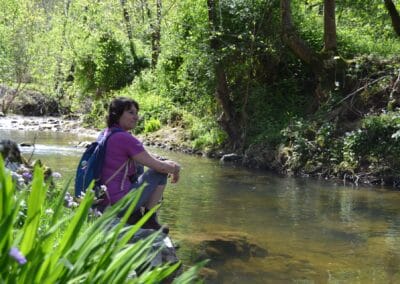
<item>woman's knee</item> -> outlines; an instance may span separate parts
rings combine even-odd
[[[155,182],[159,185],[165,185],[167,182],[168,174],[161,173],[156,171],[152,169],[148,169],[148,170],[146,173],[147,176],[148,174],[148,179],[150,179],[152,181],[157,181]]]

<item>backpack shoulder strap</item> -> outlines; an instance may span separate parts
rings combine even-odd
[[[123,163],[113,174],[112,176],[107,179],[107,181],[105,181],[105,185],[107,185],[110,181],[114,179],[119,172],[121,172],[121,171],[125,166],[125,176],[127,172],[129,167],[129,159]]]

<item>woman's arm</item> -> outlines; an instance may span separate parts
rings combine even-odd
[[[134,156],[133,159],[139,163],[160,173],[172,174],[172,183],[177,182],[179,179],[180,165],[177,163],[173,161],[169,160],[164,160],[164,161],[157,159],[145,150],[140,153]]]

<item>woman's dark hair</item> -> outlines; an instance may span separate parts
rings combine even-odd
[[[134,105],[138,112],[139,110],[139,104],[134,100],[130,98],[124,97],[117,97],[111,101],[108,111],[108,115],[106,119],[107,121],[107,126],[110,127],[118,123],[120,118],[125,110],[129,110]]]

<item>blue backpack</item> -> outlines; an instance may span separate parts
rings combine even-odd
[[[111,128],[111,132],[106,136],[102,135],[85,150],[81,158],[76,171],[75,188],[75,197],[79,198],[82,194],[89,187],[90,183],[94,180],[94,190],[97,196],[101,185],[100,180],[101,173],[105,159],[106,147],[107,142],[111,135],[117,132],[122,132],[123,130],[119,128]]]

